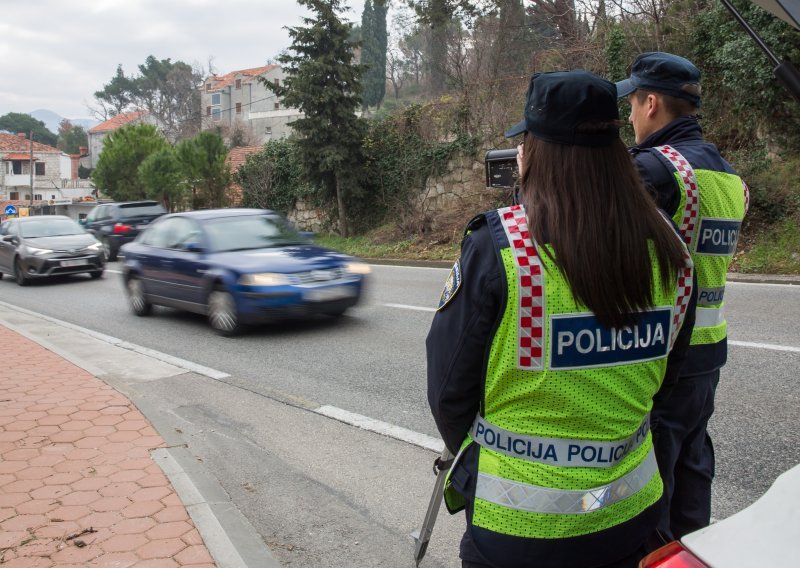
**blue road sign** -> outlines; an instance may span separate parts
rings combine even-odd
[[[4,210],[4,213],[8,216],[13,216],[17,215],[17,208],[13,205],[7,205]]]

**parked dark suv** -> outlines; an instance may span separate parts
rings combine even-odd
[[[108,261],[116,260],[121,246],[134,240],[138,234],[154,220],[166,213],[164,207],[156,201],[136,201],[134,202],[125,202],[101,204],[92,209],[86,218],[81,222],[90,233],[103,243]]]

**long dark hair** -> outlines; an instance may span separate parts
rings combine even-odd
[[[621,140],[615,140],[611,146],[595,147],[556,144],[543,141],[527,133],[524,142],[524,174],[521,181],[521,199],[526,208],[530,232],[540,244],[550,243],[555,257],[545,250],[565,275],[577,300],[589,308],[601,323],[609,327],[620,327],[631,323],[630,313],[653,307],[653,278],[648,241],[653,243],[665,292],[674,284],[678,269],[685,267],[684,250],[677,235],[658,211],[655,203],[644,187],[627,150]]]

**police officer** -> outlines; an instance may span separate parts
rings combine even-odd
[[[447,281],[427,339],[429,405],[446,446],[456,455],[445,489],[445,503],[452,514],[465,508],[467,525],[459,553],[464,567],[634,567],[641,558],[661,516],[662,484],[653,452],[648,416],[652,401],[663,380],[672,380],[688,345],[692,317],[692,269],[688,253],[671,223],[659,213],[641,182],[618,133],[619,121],[615,85],[585,71],[536,74],[531,78],[523,121],[511,128],[505,136],[525,135],[520,158],[521,204],[477,215],[468,225],[459,256]]]
[[[663,392],[656,398],[652,415],[654,443],[669,503],[668,515],[662,525],[665,538],[679,538],[710,523],[711,484],[714,474],[714,451],[706,428],[714,409],[714,397],[720,374],[727,357],[726,324],[724,305],[726,274],[734,253],[741,224],[748,206],[748,189],[714,145],[705,141],[697,116],[701,98],[700,72],[690,61],[669,53],[652,52],[639,55],[632,66],[630,78],[617,83],[618,97],[627,97],[631,105],[630,121],[635,131],[636,145],[631,150],[642,178],[661,208],[667,212],[678,226],[693,258],[699,286],[697,314],[689,352],[678,383],[670,393]]]

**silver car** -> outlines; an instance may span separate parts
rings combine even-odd
[[[102,244],[75,221],[65,216],[38,216],[10,219],[0,224],[0,278],[5,274],[11,275],[20,286],[25,286],[33,279],[61,275],[80,273],[89,273],[92,278],[99,278],[103,275],[106,259]]]

